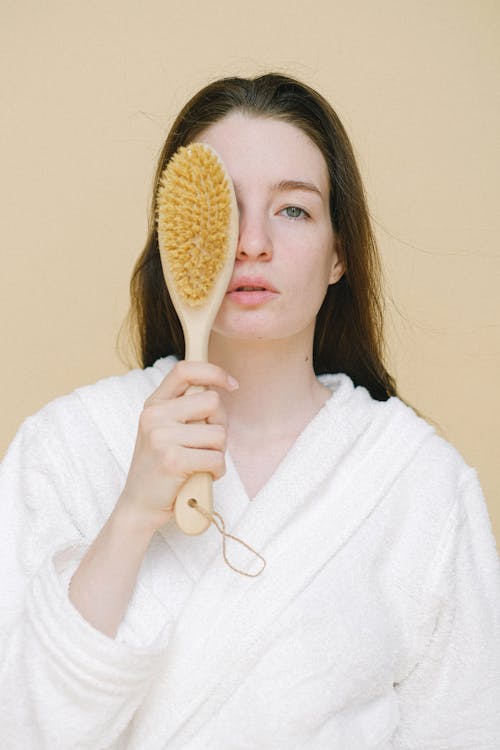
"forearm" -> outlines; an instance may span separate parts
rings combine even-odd
[[[70,600],[87,622],[107,636],[114,638],[123,619],[130,599],[134,589],[141,564],[154,532],[152,525],[139,518],[133,508],[119,503],[88,550],[72,578],[69,593]]]
[[[190,386],[216,387],[231,391],[239,386],[223,369],[207,363],[179,363],[146,401],[140,416],[135,447],[124,490],[113,512],[76,570],[70,585],[70,600],[86,621],[107,636],[115,637],[128,606],[142,561],[155,530],[168,522],[172,515],[172,504],[185,480],[195,472],[208,472],[217,480],[225,472],[224,455],[226,440],[226,417],[217,391],[208,389],[196,394],[187,395]]]
[[[0,700],[0,725],[2,729],[2,750],[17,750],[21,748],[64,748],[68,750],[94,750],[98,747],[112,747],[144,699],[153,681],[169,636],[167,614],[158,607],[151,619],[152,640],[136,646],[105,636],[84,620],[68,600],[64,578],[58,571],[59,563],[53,558],[47,558],[27,587],[24,610],[9,623],[9,636],[1,639]],[[149,602],[146,593],[145,610],[154,609],[155,601]]]

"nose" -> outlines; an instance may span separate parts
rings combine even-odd
[[[239,260],[258,260],[263,261],[270,260],[272,256],[272,242],[267,219],[264,215],[259,215],[255,212],[250,213],[242,210],[240,206],[240,213],[239,234],[236,258]]]

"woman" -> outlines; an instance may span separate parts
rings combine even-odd
[[[211,334],[208,364],[183,362],[183,337],[162,279],[154,221],[132,282],[133,310],[138,326],[143,368],[80,390],[47,406],[22,426],[3,465],[1,484],[7,532],[2,551],[6,580],[2,698],[4,747],[96,748],[260,748],[494,748],[500,745],[500,573],[495,545],[477,477],[455,450],[399,400],[382,362],[377,258],[360,179],[347,136],[333,110],[316,92],[294,80],[271,74],[253,80],[225,79],[205,87],[185,107],[174,124],[161,157],[156,180],[176,148],[192,141],[206,142],[220,153],[235,184],[240,214],[240,231],[234,273]],[[187,537],[170,522],[175,495],[187,477],[194,471],[210,471],[215,479],[215,505],[231,531],[253,545],[267,560],[265,571],[257,577],[242,577],[225,565],[214,526],[200,537]],[[190,385],[205,385],[204,393],[185,395]]]

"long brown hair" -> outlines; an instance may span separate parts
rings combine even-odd
[[[159,358],[172,354],[182,359],[184,355],[184,340],[181,326],[165,285],[161,268],[155,217],[155,200],[161,173],[176,150],[194,140],[200,132],[233,111],[239,111],[253,116],[277,119],[293,124],[307,134],[323,154],[329,171],[331,221],[339,242],[339,254],[345,265],[345,272],[340,281],[329,287],[316,319],[313,353],[313,363],[316,374],[343,372],[350,376],[354,384],[365,386],[376,400],[385,400],[396,393],[395,384],[383,365],[383,319],[381,302],[379,257],[369,217],[363,186],[350,141],[336,113],[323,97],[305,84],[280,74],[270,73],[252,79],[233,77],[218,80],[204,87],[183,108],[174,122],[161,153],[156,172],[146,245],[136,264],[131,281],[131,306],[129,317],[137,353],[143,367],[150,366]]]

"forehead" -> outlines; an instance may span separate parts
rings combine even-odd
[[[274,182],[278,180],[300,180],[313,182],[327,195],[329,180],[327,165],[321,151],[301,129],[290,123],[272,118],[251,116],[240,112],[230,114],[204,130],[196,137],[196,141],[207,143],[219,153],[226,165],[233,180],[239,183],[254,179],[267,180]]]

